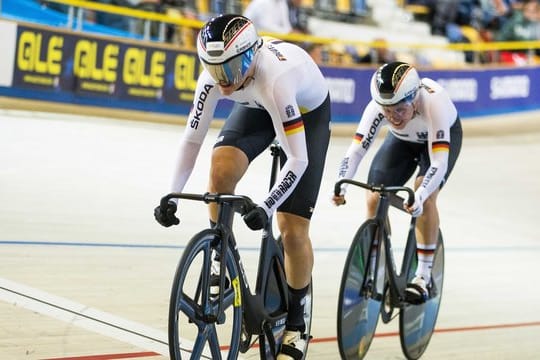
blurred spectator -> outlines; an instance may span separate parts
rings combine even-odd
[[[365,55],[358,57],[357,63],[368,64],[383,64],[392,62],[396,61],[396,55],[389,47],[386,40],[382,38],[378,38],[374,40],[373,45]]]
[[[164,5],[162,0],[120,0],[123,2],[130,2],[135,9],[145,11],[159,13],[164,13]],[[145,19],[133,18],[131,21],[131,25],[130,30],[137,34],[144,34]],[[159,23],[155,22],[151,22],[150,27],[150,37],[155,38],[159,37]],[[113,2],[119,0],[112,0]]]
[[[434,35],[441,35],[446,36],[446,28],[447,24],[456,22],[458,8],[460,0],[440,0],[436,1],[433,7],[433,14],[431,20],[431,33]]]
[[[316,63],[320,65],[325,64],[328,62],[328,52],[325,46],[321,44],[315,43],[302,43],[304,44],[300,44],[300,45],[305,51],[309,53]]]
[[[483,41],[480,37],[479,33],[474,27],[466,25],[460,26],[456,24],[452,23],[446,25],[446,35],[448,39],[451,43],[477,43]],[[465,59],[466,63],[473,63],[476,61],[474,52],[470,51],[464,51]],[[479,61],[483,62],[479,56]]]
[[[132,30],[130,24],[131,19],[125,16],[99,11],[94,11],[89,17],[97,24],[105,25],[110,27],[128,32]],[[127,0],[94,0],[94,2],[110,5],[125,7],[132,7],[132,4]]]
[[[253,0],[246,8],[243,15],[252,20],[256,27],[259,31],[283,34],[294,33],[306,33],[306,28],[299,22],[299,7],[301,0],[290,0],[290,3],[286,0]],[[292,18],[295,23],[290,23]]]
[[[540,8],[537,0],[529,0],[523,4],[522,8],[514,11],[511,17],[505,22],[504,26],[500,29],[495,36],[496,41],[523,41],[536,40],[540,39],[540,31],[539,14]]]
[[[301,6],[303,0],[288,0],[289,18],[293,31],[296,32],[307,34],[309,33],[307,25],[307,16],[303,10]]]
[[[167,41],[178,45],[183,48],[190,49],[196,49],[196,39],[199,29],[185,26],[170,25],[167,29]],[[189,7],[179,7],[171,6],[166,8],[165,12],[169,17],[179,19],[191,19],[195,20],[198,19],[196,11]]]
[[[396,53],[390,49],[386,40],[382,38],[375,38],[369,47],[365,46],[357,47],[353,45],[345,45],[345,53],[350,57],[352,64],[373,64],[378,65],[391,62],[396,61]]]
[[[517,2],[514,0],[480,0],[481,7],[483,14],[483,24],[482,28],[491,31],[498,31],[509,17],[511,16],[513,9],[513,4]]]
[[[53,10],[64,13],[67,13],[69,8],[69,6],[67,5],[51,2],[44,0],[37,0],[37,2],[39,2],[42,7],[46,7]]]
[[[540,7],[537,0],[530,0],[523,3],[522,8],[514,10],[512,16],[507,20],[499,31],[495,35],[495,41],[532,41],[540,39]],[[525,50],[516,49],[512,51],[501,51],[501,56],[500,61],[508,63],[512,63],[521,65],[527,63],[527,54]]]

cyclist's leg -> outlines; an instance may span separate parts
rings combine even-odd
[[[417,166],[415,158],[415,145],[401,140],[397,138],[389,131],[383,143],[377,152],[371,164],[368,176],[368,183],[373,185],[400,186],[404,184],[413,174]],[[376,213],[379,198],[379,194],[368,190],[366,194],[367,206],[367,218],[374,218]],[[378,245],[376,239],[373,244],[370,259],[371,268],[374,272],[376,257],[376,252]]]
[[[224,193],[234,193],[237,184],[245,173],[251,161],[267,148],[275,136],[270,116],[265,110],[250,108],[237,104],[235,104],[219,135],[214,147],[212,155],[208,191]],[[213,222],[217,216],[217,208],[216,204],[210,204],[210,217]]]
[[[298,290],[308,287],[311,280],[311,273],[313,262],[313,254],[309,234],[310,220],[316,204],[322,178],[330,136],[330,102],[328,97],[323,104],[311,112],[302,115],[304,122],[304,128],[308,157],[308,166],[299,182],[293,191],[278,209],[277,214],[278,225],[284,245],[286,274],[288,283],[291,288]],[[287,158],[282,158],[282,164]]]
[[[211,165],[208,187],[208,192],[227,193],[234,193],[237,184],[245,173],[251,161],[267,147],[275,136],[270,117],[266,111],[247,107],[235,104],[219,135],[212,152]],[[217,296],[219,292],[219,270],[220,266],[218,254],[214,254],[212,266],[211,291],[213,296]],[[212,202],[209,206],[210,223],[215,223],[217,216],[217,205]],[[225,279],[225,287],[229,285],[230,279]]]
[[[428,283],[430,279],[430,272],[422,272],[428,269],[420,269],[422,254],[430,254],[430,261],[432,261],[437,242],[440,220],[437,205],[437,199],[439,192],[437,188],[424,202],[422,215],[417,218],[416,225],[416,236],[419,259],[419,268],[416,275],[425,275],[425,279]],[[419,187],[425,177],[421,176],[415,180],[415,189]],[[431,269],[431,264],[428,268]]]
[[[247,157],[243,151],[233,146],[219,146],[214,149],[212,153],[210,174],[209,179],[208,192],[227,193],[234,193],[237,184],[248,168],[249,162]],[[209,204],[210,212],[210,217],[212,221],[217,221],[217,205],[214,203]]]
[[[297,348],[301,346],[302,355],[304,357],[308,340],[306,335],[310,325],[305,323],[304,314],[304,308],[306,296],[310,292],[311,276],[313,264],[313,251],[309,235],[310,221],[317,199],[323,174],[327,151],[330,139],[330,102],[328,97],[323,104],[313,111],[303,115],[305,132],[309,163],[307,168],[295,189],[279,208],[277,214],[277,221],[283,242],[285,259],[285,269],[289,290],[289,309],[284,344],[294,344]],[[292,358],[288,351],[292,347],[282,346],[282,353],[278,359],[285,359]]]
[[[417,251],[418,265],[416,270],[415,277],[408,288],[408,293],[412,294],[413,298],[425,298],[427,293],[422,294],[421,292],[425,292],[431,281],[431,271],[436,250],[439,233],[440,220],[437,205],[437,198],[440,191],[450,175],[461,150],[462,138],[462,131],[459,116],[450,130],[450,142],[447,171],[439,188],[432,193],[425,201],[423,205],[423,214],[417,218],[415,232],[417,243]],[[422,184],[425,175],[431,164],[427,147],[420,153],[419,163],[420,169],[415,184],[415,190]]]
[[[440,190],[435,190],[424,202],[422,215],[417,218],[415,230],[417,254],[417,266],[415,276],[407,288],[407,292],[410,296],[410,301],[420,301],[428,298],[428,290],[431,279],[431,271],[437,245],[440,220],[437,205],[437,197]],[[424,176],[419,176],[415,182],[415,190],[423,182]]]

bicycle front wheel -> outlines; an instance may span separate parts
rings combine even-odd
[[[169,350],[171,359],[175,360],[184,359],[236,359],[238,355],[241,336],[243,315],[242,308],[241,280],[238,267],[234,259],[231,249],[226,249],[226,276],[229,284],[224,291],[223,298],[222,311],[219,312],[219,299],[210,297],[210,272],[212,259],[219,250],[220,238],[213,230],[206,230],[193,237],[186,247],[177,268],[172,288],[169,309]]]
[[[444,272],[444,248],[442,234],[439,232],[438,244],[435,253],[432,271],[432,286],[429,299],[425,303],[418,305],[405,305],[400,312],[400,339],[402,350],[407,359],[412,360],[420,358],[426,349],[428,345],[434,330],[439,310],[442,295]],[[408,275],[409,280],[413,278],[416,270],[416,261],[409,270]]]
[[[374,278],[375,273],[374,269],[370,269],[373,265],[371,258],[373,249],[372,245],[379,228],[376,221],[368,220],[360,228],[356,234],[349,250],[344,267],[341,281],[338,304],[337,319],[337,342],[342,359],[353,360],[361,359],[366,355],[373,338],[381,309],[382,302],[379,296],[375,293],[375,282],[380,283]],[[384,279],[384,272],[385,260],[382,256],[377,263],[377,278]],[[381,287],[377,290],[382,292],[383,288],[382,284],[376,284]]]

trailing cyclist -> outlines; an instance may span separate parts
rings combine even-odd
[[[203,141],[206,136],[218,102],[222,97],[236,102],[215,143],[212,155],[208,191],[216,193],[234,193],[237,184],[248,168],[251,161],[277,139],[285,155],[276,183],[252,211],[244,216],[244,221],[253,230],[262,229],[272,214],[277,210],[277,222],[284,245],[286,277],[290,291],[289,308],[285,334],[279,359],[299,359],[305,356],[307,341],[303,316],[304,299],[309,288],[313,263],[313,252],[309,235],[310,220],[317,200],[330,136],[330,103],[328,87],[322,73],[309,55],[298,46],[276,39],[259,37],[253,24],[248,18],[238,15],[227,14],[215,17],[204,25],[197,38],[197,52],[204,69],[198,79],[194,101],[181,142],[171,188],[172,192],[181,192],[190,176]],[[179,221],[175,214],[178,205],[171,200],[165,208],[155,208],[155,219],[164,226],[177,225]],[[210,204],[210,220],[216,221],[217,208]]]
[[[392,62],[381,66],[372,76],[370,84],[371,100],[364,110],[352,142],[341,163],[338,178],[353,178],[362,159],[371,146],[382,125],[389,124],[389,131],[373,160],[368,175],[368,183],[374,185],[399,186],[404,185],[418,168],[414,183],[415,193],[415,203],[411,206],[404,205],[412,216],[417,217],[415,235],[416,233],[418,265],[415,276],[407,286],[406,293],[407,301],[411,303],[422,303],[428,298],[431,281],[431,270],[438,237],[439,217],[437,206],[437,195],[448,178],[459,155],[462,141],[462,127],[457,110],[446,91],[434,80],[427,78],[420,79],[417,70],[409,64],[402,62]],[[378,193],[367,192],[367,217],[374,217],[378,200]],[[345,184],[340,195],[333,197],[333,202],[337,205],[345,204]]]

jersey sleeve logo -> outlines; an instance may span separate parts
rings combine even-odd
[[[271,43],[269,44],[268,45],[268,50],[275,55],[278,60],[281,61],[285,61],[288,59]],[[275,41],[274,44],[276,44]]]
[[[285,109],[286,114],[288,118],[293,118],[295,115],[295,111],[293,106],[291,105],[287,105]]]
[[[438,130],[436,133],[436,139],[438,139],[439,140],[444,138],[444,130]]]

